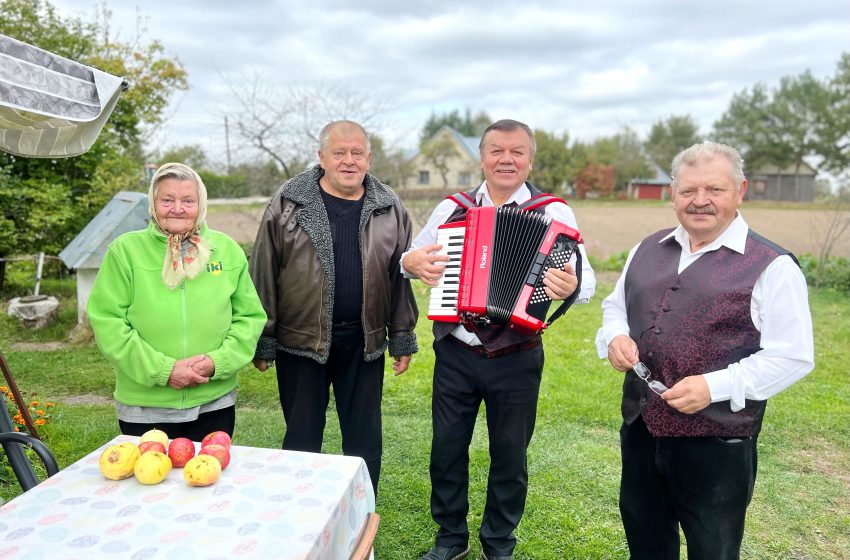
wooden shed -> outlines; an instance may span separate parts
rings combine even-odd
[[[811,202],[815,199],[816,191],[816,179],[817,171],[805,162],[798,168],[793,166],[783,169],[776,166],[768,165],[756,170],[747,170],[746,174],[749,184],[745,197],[746,200],[769,200]]]
[[[149,221],[148,201],[145,193],[123,191],[116,194],[110,201],[58,255],[67,267],[76,270],[78,323],[86,323],[86,305],[92,287],[103,258],[110,243],[123,233],[146,228]]]
[[[654,176],[647,178],[640,178],[629,181],[627,193],[628,198],[635,199],[666,200],[669,196],[668,188],[672,180],[669,174],[664,171],[661,167],[653,162],[650,162],[650,166],[654,172]]]

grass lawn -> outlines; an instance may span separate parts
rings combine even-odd
[[[618,511],[619,457],[618,440],[621,375],[596,357],[592,339],[601,321],[600,301],[612,287],[603,283],[594,302],[573,309],[545,334],[546,363],[535,435],[529,453],[530,488],[525,516],[517,532],[517,559],[622,559],[628,557]],[[742,557],[750,559],[850,559],[850,345],[850,297],[830,291],[812,291],[810,296],[815,326],[816,370],[798,384],[770,400],[760,441],[759,474],[749,514]],[[0,345],[23,393],[58,403],[43,433],[61,466],[66,466],[119,433],[110,400],[114,374],[93,344],[45,352],[10,349],[13,342],[43,342],[62,339],[75,319],[72,282],[66,280],[43,283],[42,292],[62,297],[61,325],[40,333],[25,332],[4,314],[0,319]],[[418,327],[421,348],[406,375],[386,377],[384,395],[384,462],[377,508],[382,517],[376,548],[379,560],[416,558],[432,545],[435,527],[429,513],[430,394],[433,359],[429,321],[423,318]],[[247,368],[242,371],[235,444],[278,448],[284,431],[274,375]],[[475,536],[480,522],[488,467],[487,438],[482,409],[471,449],[470,523],[475,554],[479,550]],[[340,452],[338,429],[332,410],[326,435],[325,452]],[[0,465],[0,497],[9,500],[21,490]],[[422,283],[415,283],[421,302],[426,294]]]

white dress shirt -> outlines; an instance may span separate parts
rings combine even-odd
[[[761,350],[723,369],[702,374],[710,388],[711,402],[730,400],[731,411],[741,410],[745,405],[745,399],[764,400],[787,388],[810,372],[814,366],[813,334],[806,282],[802,272],[789,256],[783,254],[769,264],[754,285],[750,304],[753,324],[760,333]],[[630,252],[623,271],[612,293],[602,302],[603,324],[596,336],[597,352],[600,358],[606,358],[608,346],[617,335],[629,335],[625,301],[624,280],[637,245]],[[687,233],[681,225],[663,239],[674,237],[682,248],[678,270],[679,274],[702,256],[723,246],[743,255],[749,229],[740,212],[727,229],[710,244],[692,254]]]
[[[439,226],[443,225],[456,209],[458,205],[451,200],[445,199],[434,210],[425,225],[413,241],[408,252],[436,243]],[[594,296],[596,284],[596,277],[587,257],[583,244],[579,244],[579,251],[582,256],[582,280],[579,292],[575,303],[586,303]],[[580,232],[573,211],[568,205],[558,202],[554,202],[544,206],[546,216],[566,224]],[[474,334],[467,331],[463,326],[459,325],[451,333],[464,342],[471,345],[481,345],[480,341]],[[495,206],[491,198],[485,181],[477,191],[476,203],[480,206],[489,207]],[[522,204],[531,198],[531,192],[527,186],[523,186],[513,193],[506,203]],[[402,265],[401,269],[407,278],[414,278],[411,274],[407,273]],[[402,263],[407,252],[402,255]]]

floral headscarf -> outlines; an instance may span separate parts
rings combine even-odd
[[[207,205],[207,194],[205,186],[199,175],[189,166],[179,163],[166,163],[157,170],[152,178],[148,194],[149,214],[160,231],[167,236],[167,242],[161,279],[168,288],[175,289],[185,278],[194,279],[208,264],[210,256],[209,244],[198,234],[205,221]],[[191,230],[183,234],[169,233],[156,218],[155,197],[160,182],[168,178],[191,181],[196,185],[198,200],[198,213]]]

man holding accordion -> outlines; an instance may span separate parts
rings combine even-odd
[[[524,512],[528,481],[526,454],[534,429],[544,356],[540,333],[518,330],[490,320],[459,322],[433,322],[435,360],[432,401],[433,437],[430,463],[432,516],[438,525],[435,546],[419,560],[458,560],[469,555],[468,509],[469,449],[479,405],[485,401],[491,460],[485,508],[479,533],[483,559],[511,559],[516,542],[513,533]],[[518,211],[536,212],[578,231],[574,213],[563,201],[542,193],[527,181],[535,150],[534,136],[529,126],[514,120],[500,120],[486,129],[479,145],[484,182],[475,190],[450,197],[438,205],[402,260],[402,267],[407,276],[418,278],[433,287],[439,284],[450,257],[440,253],[438,230],[442,224],[463,221],[473,207],[518,207]],[[566,301],[562,311],[572,302],[585,303],[594,295],[596,279],[581,245],[573,246],[572,259],[561,268],[559,262],[540,272],[539,291],[545,300]]]

